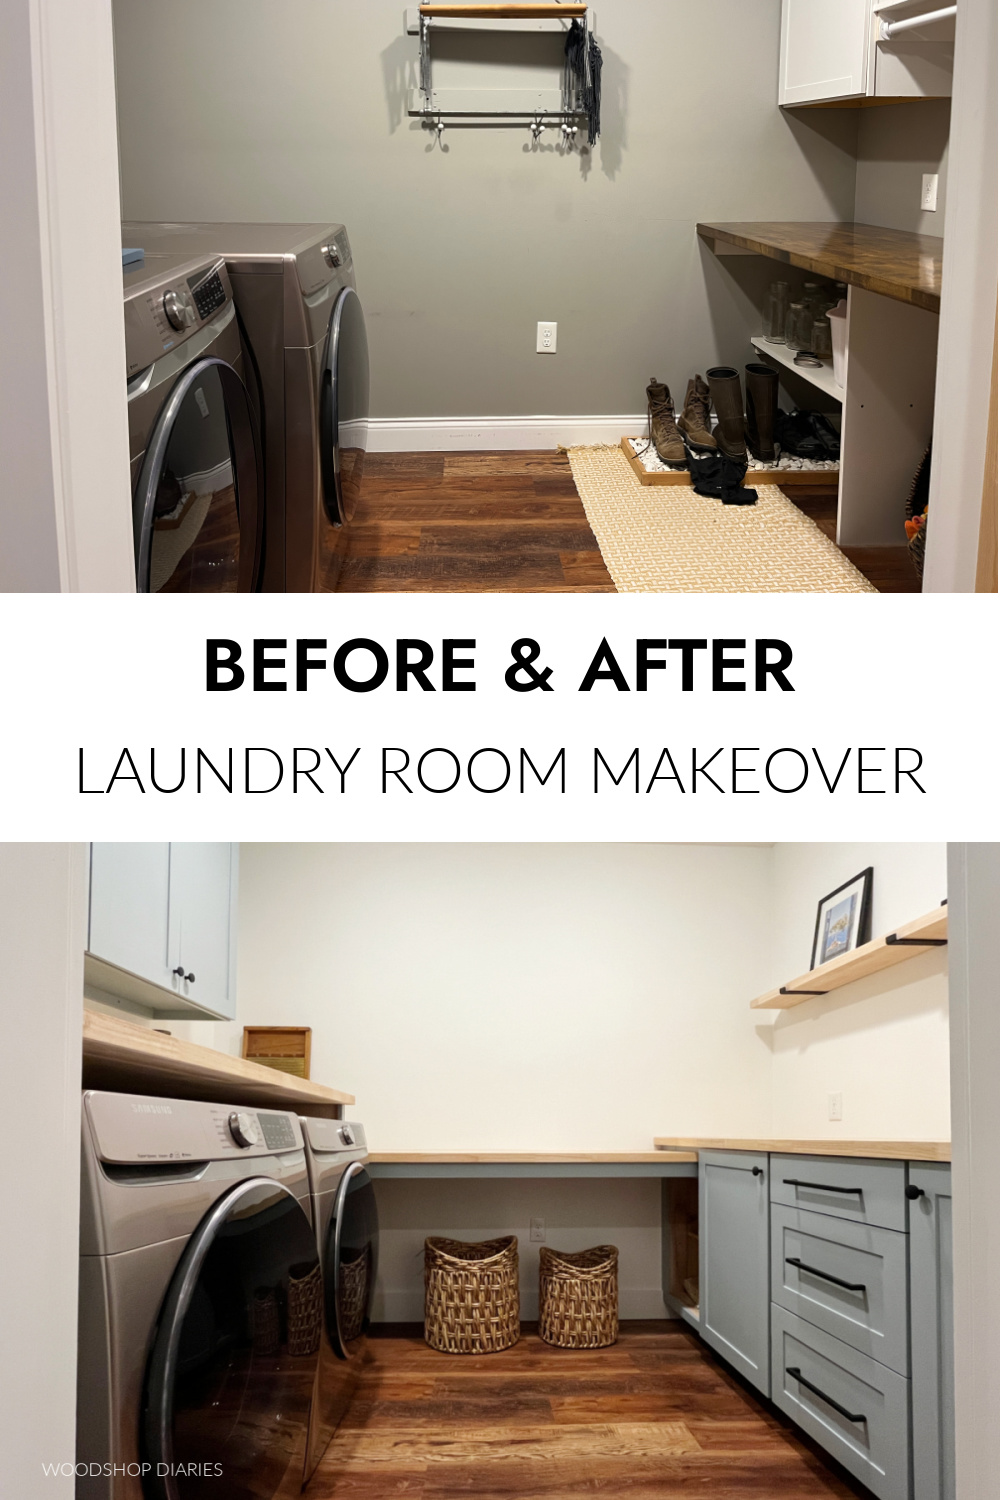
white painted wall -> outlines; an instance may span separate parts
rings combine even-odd
[[[0,591],[130,591],[134,590],[120,265],[118,167],[110,0],[5,0],[0,9],[0,249],[0,321],[4,341],[0,356],[0,536]]]
[[[786,1012],[757,1013],[772,1047],[772,1130],[777,1138],[950,1140],[947,950],[938,950]],[[772,915],[774,946],[768,988],[808,971],[817,901],[868,866],[874,866],[872,936],[882,934],[937,907],[947,894],[946,850],[944,845],[806,844],[775,847]],[[828,1093],[843,1093],[843,1121],[835,1124],[828,1119]]]
[[[768,850],[756,847],[583,845],[242,845],[238,1011],[239,1024],[305,1024],[313,1026],[313,1075],[353,1091],[375,1150],[645,1151],[657,1132],[757,1131],[768,1122],[769,1057],[747,1005],[766,967]]]
[[[4,1147],[2,1188],[4,1211],[0,1218],[0,1453],[2,1457],[2,1494],[22,1500],[71,1500],[75,1490],[72,1476],[43,1476],[42,1463],[73,1463],[75,1456],[76,1360],[82,979],[85,932],[85,869],[83,845],[0,845],[0,950],[3,954],[4,1031],[0,1131]]]

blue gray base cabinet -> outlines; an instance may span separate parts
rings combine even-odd
[[[951,1188],[949,1166],[894,1160],[705,1149],[700,1151],[697,1220],[678,1222],[694,1209],[665,1193],[664,1236],[670,1236],[676,1259],[678,1231],[698,1245],[700,1308],[683,1308],[668,1284],[668,1260],[665,1256],[664,1289],[667,1305],[695,1326],[708,1344],[881,1500],[955,1500]]]
[[[769,1330],[768,1326],[769,1234],[768,1156],[764,1154],[709,1151],[701,1153],[699,1177],[699,1255],[700,1331],[705,1341],[766,1396],[770,1391]]]
[[[951,1172],[949,1166],[933,1164],[911,1164],[909,1174],[909,1223],[912,1329],[913,1500],[955,1500],[955,1438],[952,1267],[952,1221]]]

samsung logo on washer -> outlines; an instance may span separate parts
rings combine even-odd
[[[167,1115],[172,1115],[172,1109],[170,1105],[159,1103],[143,1103],[133,1102],[131,1106],[133,1112],[146,1114]]]

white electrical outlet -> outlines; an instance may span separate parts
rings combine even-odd
[[[557,330],[558,326],[556,322],[539,322],[537,326],[537,352],[541,354],[548,354],[555,355],[557,351]]]
[[[545,1223],[544,1218],[530,1218],[530,1242],[544,1243],[546,1238]]]
[[[923,211],[937,212],[938,184],[939,179],[938,174],[924,174],[922,178],[922,184],[921,207]]]
[[[842,1093],[832,1093],[828,1095],[828,1116],[829,1120],[839,1122],[843,1120],[843,1097]]]

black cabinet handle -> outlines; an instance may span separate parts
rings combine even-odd
[[[187,982],[191,983],[195,982],[196,975],[192,972],[188,972],[185,977]]]
[[[867,1423],[867,1417],[863,1414],[854,1414],[805,1378],[798,1367],[788,1367],[785,1373],[795,1379],[799,1384],[818,1396],[829,1406],[849,1421],[856,1424]]]
[[[758,1166],[754,1166],[752,1169],[752,1173],[754,1177],[761,1177],[764,1175],[764,1171]]]
[[[847,1290],[864,1292],[868,1289],[864,1283],[851,1283],[804,1263],[798,1257],[786,1257],[786,1263],[810,1274],[830,1282]]]
[[[925,1191],[913,1185],[908,1185],[905,1190],[905,1196],[910,1201],[917,1201],[926,1196]]]
[[[863,1188],[847,1188],[796,1179],[783,1179],[784,1185],[790,1185],[795,1187],[842,1194],[863,1196]]]

